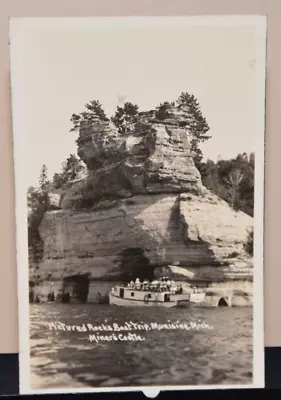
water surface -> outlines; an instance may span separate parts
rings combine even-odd
[[[78,304],[31,304],[30,309],[30,334],[32,387],[37,389],[130,386],[163,385],[215,385],[252,384],[252,308],[207,308],[197,307],[181,309],[113,307],[108,305]],[[138,332],[144,340],[140,341],[93,342],[89,340],[89,332],[50,330],[49,323],[58,321],[71,325],[96,324],[110,324],[117,323],[121,325],[128,321],[148,323],[155,322],[167,324],[167,320],[174,322],[189,323],[193,321],[205,321],[213,330],[155,330]]]

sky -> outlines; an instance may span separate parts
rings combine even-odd
[[[141,111],[154,108],[162,102],[176,100],[181,92],[189,92],[197,98],[209,125],[212,138],[201,146],[205,158],[216,160],[219,156],[226,158],[234,157],[241,152],[255,151],[256,120],[256,82],[257,40],[255,28],[224,27],[163,29],[158,29],[70,28],[65,27],[59,28],[38,27],[24,30],[23,34],[21,59],[24,101],[22,105],[25,140],[24,145],[28,186],[37,184],[42,164],[47,164],[50,177],[60,170],[62,162],[72,153],[77,154],[76,138],[77,134],[69,131],[71,127],[70,118],[73,113],[78,113],[84,110],[84,105],[91,100],[100,100],[108,116],[112,115],[121,98],[139,105]]]

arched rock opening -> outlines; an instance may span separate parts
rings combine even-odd
[[[149,264],[149,260],[144,253],[144,249],[140,248],[127,248],[120,252],[118,261],[121,275],[121,279],[125,281],[134,280],[138,278],[141,280],[147,279],[152,280],[154,279],[154,275],[153,268]]]
[[[87,301],[89,290],[89,283],[90,283],[88,275],[74,275],[76,276],[72,276],[64,278],[63,283],[63,292],[65,295],[69,294],[70,298],[70,302],[80,303],[84,303]]]
[[[221,297],[218,302],[218,307],[228,307],[229,305],[227,301],[224,297]]]

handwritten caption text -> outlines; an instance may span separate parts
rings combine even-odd
[[[146,340],[142,332],[155,331],[165,331],[182,330],[186,331],[195,330],[197,331],[202,330],[211,330],[214,328],[204,321],[199,320],[195,322],[179,323],[181,322],[169,322],[161,324],[155,322],[143,323],[131,322],[126,322],[122,325],[117,323],[109,324],[106,323],[98,325],[88,323],[80,325],[70,325],[60,322],[60,321],[49,323],[49,329],[53,331],[85,332],[89,332],[88,338],[90,342],[123,341],[142,341]]]

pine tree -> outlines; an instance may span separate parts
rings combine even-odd
[[[63,169],[62,174],[64,178],[65,183],[72,180],[76,179],[79,173],[83,168],[83,167],[80,161],[76,156],[75,154],[70,154],[66,161],[63,165]]]
[[[50,183],[48,179],[48,173],[47,168],[45,164],[43,164],[41,171],[41,173],[39,179],[38,198],[40,203],[44,210],[45,211],[47,211],[49,207],[50,203],[49,194],[48,192]]]
[[[43,164],[41,171],[41,173],[39,179],[39,189],[43,192],[47,190],[49,184],[48,177],[48,173],[47,168],[45,164]]]
[[[50,183],[48,179],[48,172],[45,163],[42,167],[41,172],[39,178],[39,184],[38,188],[30,187],[27,192],[27,203],[30,210],[28,220],[28,235],[29,255],[29,259],[32,265],[34,263],[39,263],[43,255],[43,244],[38,231],[41,222],[45,212],[49,210],[50,206],[49,191],[49,187]]]
[[[111,120],[117,128],[120,134],[127,134],[133,132],[136,123],[138,119],[138,112],[139,106],[135,105],[130,102],[126,102],[123,107],[119,106],[117,106],[117,110]]]
[[[195,96],[190,94],[186,92],[182,92],[177,101],[177,103],[180,108],[184,107],[188,114],[189,118],[186,123],[186,127],[192,136],[191,143],[191,151],[193,152],[196,163],[200,163],[203,157],[202,153],[198,146],[202,142],[206,140],[210,139],[211,135],[206,135],[210,128],[205,117],[203,116],[200,105],[198,101]]]
[[[89,113],[87,114],[90,114],[90,119],[92,115],[98,116],[97,117],[102,121],[108,121],[108,119],[99,101],[95,100],[93,100],[86,104],[85,106]]]
[[[165,102],[160,104],[156,109],[156,116],[155,114],[156,119],[160,120],[164,120],[169,117],[169,107],[174,106],[176,105],[174,104],[176,103],[172,102],[171,103],[166,101]]]
[[[87,111],[84,111],[79,114],[72,114],[71,118],[70,120],[73,126],[70,130],[71,132],[79,129],[82,122],[86,122],[90,123],[94,121],[95,117],[102,121],[108,121],[108,119],[99,101],[95,100],[93,100],[91,101],[85,105],[85,107]]]
[[[55,173],[53,177],[53,181],[52,182],[55,189],[60,189],[64,187],[64,185],[76,179],[83,170],[85,170],[85,167],[81,161],[82,160],[79,160],[75,154],[70,154],[68,158],[62,164],[61,173]]]

